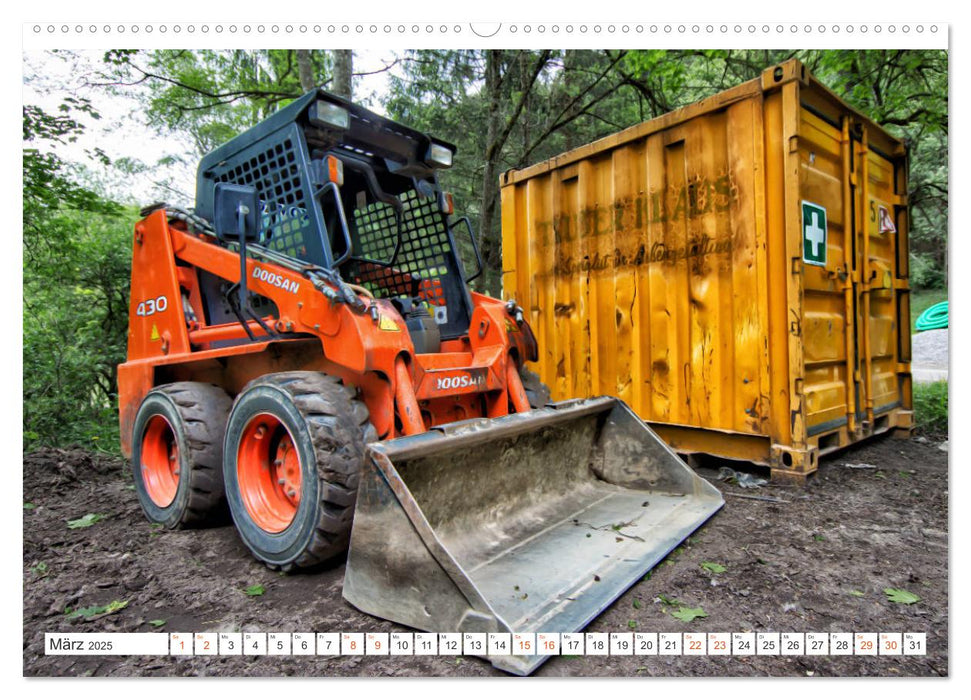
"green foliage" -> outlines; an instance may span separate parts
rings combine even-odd
[[[919,431],[932,434],[948,434],[948,384],[946,380],[930,383],[913,383],[913,400],[916,427]]]
[[[910,605],[918,602],[922,599],[917,595],[903,589],[886,588],[882,591],[886,594],[888,602],[898,603],[906,605]]]
[[[149,123],[162,131],[183,131],[192,137],[199,155],[205,154],[303,94],[296,49],[279,50],[163,50],[147,52],[110,52],[106,56],[106,73],[112,82],[144,83],[151,87],[145,106]],[[310,78],[314,85],[328,87],[333,61],[329,51],[315,50],[306,52],[309,60]]]
[[[244,591],[248,596],[262,596],[265,592],[265,587],[260,584],[255,584],[245,588]]]
[[[25,255],[24,276],[24,433],[27,448],[35,444],[79,444],[109,450],[117,449],[116,366],[125,360],[130,262],[130,225],[137,217],[130,211],[127,219],[84,212],[61,212],[47,218],[45,230],[58,232],[62,240],[58,246],[43,254]]]
[[[661,602],[662,606],[680,606],[683,604],[681,602],[673,598],[671,598],[663,594],[659,594],[657,599]]]
[[[701,565],[702,568],[712,573],[717,574],[723,573],[727,570],[725,566],[712,562],[703,562]]]
[[[701,607],[695,608],[689,608],[681,606],[677,611],[671,613],[671,616],[683,622],[690,622],[697,618],[709,616]]]
[[[912,253],[910,257],[910,282],[913,289],[936,290],[942,290],[946,287],[947,277],[946,268],[933,255],[924,253]]]
[[[23,202],[24,236],[23,291],[24,318],[23,333],[24,360],[23,411],[24,446],[76,444],[117,451],[116,365],[124,360],[126,346],[131,224],[135,215],[76,181],[80,178],[57,154],[57,147],[76,138],[82,127],[68,114],[78,111],[92,114],[90,104],[70,100],[62,106],[62,115],[52,116],[33,106],[24,106]]]
[[[66,521],[69,529],[77,529],[88,528],[107,517],[102,514],[90,513],[78,519]]]
[[[68,620],[78,618],[90,619],[115,613],[127,607],[129,601],[123,601],[115,600],[104,606],[91,606],[77,609],[73,611],[69,609],[65,611]]]

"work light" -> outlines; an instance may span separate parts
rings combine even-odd
[[[311,107],[308,114],[309,121],[317,127],[342,130],[347,130],[350,126],[350,116],[347,110],[335,104],[321,100],[317,100]]]
[[[451,167],[453,153],[451,149],[441,144],[432,142],[425,160],[431,165],[443,168]]]

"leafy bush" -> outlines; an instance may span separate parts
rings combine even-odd
[[[942,268],[930,255],[911,253],[910,282],[913,289],[944,289],[947,283],[946,274],[946,269]]]
[[[918,431],[933,434],[948,434],[948,384],[946,380],[932,383],[922,384],[914,384],[913,393],[916,426]]]
[[[96,449],[118,451],[117,385],[116,366],[126,358],[128,297],[131,251],[131,226],[137,215],[133,209],[127,210],[82,183],[85,173],[74,171],[58,157],[56,148],[73,140],[83,129],[70,115],[73,111],[94,114],[87,104],[68,98],[55,117],[35,107],[25,106],[23,128],[23,435],[25,451],[39,445],[77,444]]]
[[[51,218],[46,224],[52,229],[61,227],[65,242],[53,256],[25,256],[24,279],[23,429],[25,450],[38,445],[80,444],[86,447],[118,451],[117,382],[116,367],[126,356],[129,275],[131,254],[131,218],[75,213]]]

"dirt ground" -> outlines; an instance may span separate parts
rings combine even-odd
[[[540,666],[536,676],[946,676],[948,672],[948,505],[947,453],[938,448],[943,438],[879,439],[826,459],[805,488],[775,486],[747,489],[717,481],[717,470],[700,470],[726,494],[726,507],[587,627],[587,631],[927,632],[927,655],[906,657],[690,657],[557,657]],[[80,451],[49,450],[24,456],[24,675],[35,676],[503,676],[484,660],[468,657],[76,657],[43,655],[44,632],[407,631],[394,624],[359,613],[342,599],[343,566],[316,573],[287,576],[270,571],[251,558],[230,525],[197,531],[163,531],[149,525],[140,511],[124,461]],[[116,612],[70,617],[65,610],[107,605],[114,601],[128,603]],[[708,613],[688,623],[674,618],[668,600]],[[884,588],[904,589],[921,597],[912,605],[888,602]],[[91,513],[107,517],[88,528],[69,529],[66,523]],[[262,596],[248,596],[243,589],[259,583],[266,589]],[[705,561],[725,567],[719,574],[701,567]]]

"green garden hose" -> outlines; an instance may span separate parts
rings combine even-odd
[[[917,319],[915,326],[918,331],[922,331],[947,328],[948,326],[948,301],[943,301],[932,306],[925,310]]]

